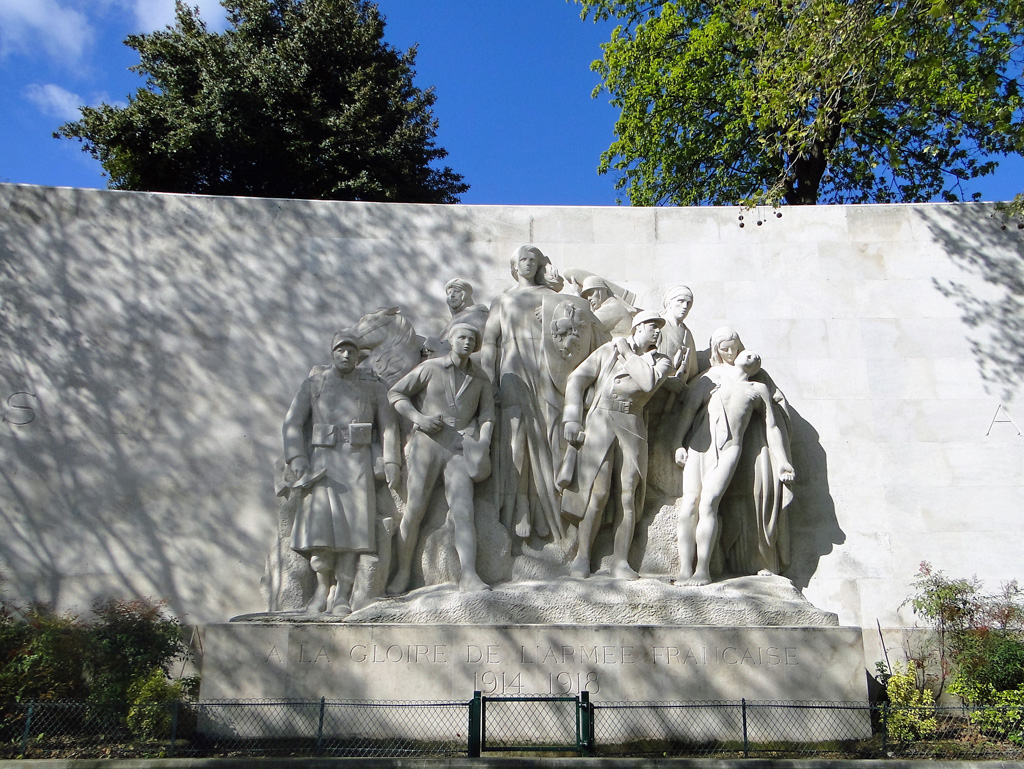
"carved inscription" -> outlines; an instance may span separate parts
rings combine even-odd
[[[637,665],[680,668],[688,666],[695,672],[701,669],[738,666],[771,668],[799,665],[797,648],[792,646],[740,646],[705,644],[655,645],[599,644],[550,645],[468,644],[453,646],[446,644],[376,642],[351,644],[337,648],[319,643],[300,643],[292,661],[304,666],[356,665],[369,667],[365,673],[373,675],[372,666],[456,665],[472,675],[472,688],[488,695],[511,695],[541,693],[556,695],[573,695],[582,692],[601,693],[602,677],[622,675]],[[283,663],[281,651],[275,646],[268,650],[264,658],[267,664]]]
[[[35,394],[23,391],[19,391],[11,394],[6,400],[2,412],[2,422],[14,426],[24,426],[36,420],[36,411],[38,407],[38,399]]]

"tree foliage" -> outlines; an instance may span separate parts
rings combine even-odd
[[[82,119],[62,125],[54,135],[79,139],[104,168],[112,189],[298,198],[449,203],[468,188],[459,173],[432,165],[448,155],[435,141],[437,122],[431,114],[436,95],[413,85],[415,47],[402,54],[383,41],[384,20],[375,5],[365,0],[223,0],[230,26],[224,33],[209,32],[198,11],[176,0],[176,24],[156,33],[129,36],[124,42],[139,53],[140,63],[132,68],[147,80],[123,107],[108,104],[81,108]]]
[[[620,21],[595,67],[612,102],[621,112],[615,128],[616,139],[602,157],[599,170],[620,172],[616,183],[635,205],[848,202],[920,202],[939,196],[950,201],[966,198],[964,181],[993,172],[997,155],[1024,152],[1024,100],[1021,96],[1024,7],[1020,0],[667,0],[580,0],[583,18]]]
[[[992,704],[997,693],[1024,690],[1024,596],[1016,581],[1007,582],[996,594],[985,594],[978,579],[951,578],[924,561],[914,579],[915,593],[905,601],[921,617],[931,625],[936,634],[940,693],[947,677],[951,677],[950,691],[971,704]]]

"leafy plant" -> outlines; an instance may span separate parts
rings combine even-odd
[[[126,719],[127,725],[136,736],[145,739],[166,739],[170,736],[172,724],[175,716],[174,705],[194,698],[198,689],[198,678],[192,677],[169,680],[162,668],[153,668],[148,675],[138,677],[129,688],[130,705]],[[190,711],[179,709],[177,736],[184,736],[194,726]]]
[[[907,742],[933,737],[937,729],[934,700],[931,690],[927,688],[919,688],[915,672],[897,664],[886,680],[886,689],[889,705],[885,722],[889,740],[897,742]]]

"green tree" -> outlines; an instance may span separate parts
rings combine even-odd
[[[604,80],[594,95],[606,90],[620,111],[614,142],[601,158],[600,172],[619,171],[616,187],[625,190],[634,205],[847,202],[909,202],[966,199],[965,181],[993,172],[1000,154],[1024,152],[1024,102],[1021,90],[1023,0],[647,0],[580,0],[583,18],[619,21],[594,68]]]
[[[62,125],[54,136],[78,139],[103,166],[112,189],[294,198],[451,203],[468,188],[459,173],[432,165],[448,155],[435,141],[437,122],[430,111],[436,99],[432,89],[421,90],[413,84],[415,47],[402,54],[383,41],[384,21],[375,4],[362,0],[223,0],[230,26],[221,34],[209,32],[198,11],[176,0],[176,23],[162,31],[126,37],[125,44],[139,52],[141,62],[132,68],[147,79],[124,108],[108,104],[81,108],[82,119]]]

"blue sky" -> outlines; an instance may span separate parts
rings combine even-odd
[[[381,0],[377,2],[387,19],[386,40],[401,50],[418,43],[417,85],[435,87],[438,97],[434,112],[440,123],[438,143],[450,152],[447,162],[472,185],[462,202],[476,204],[615,205],[614,178],[596,174],[599,155],[612,141],[615,113],[605,95],[593,100],[590,95],[599,78],[588,67],[610,35],[611,25],[580,21],[577,5],[557,0]],[[76,118],[79,104],[122,103],[143,81],[127,69],[138,57],[120,41],[128,34],[162,28],[173,20],[173,0],[0,0],[0,181],[62,186],[105,187],[100,167],[72,141],[52,139],[51,132],[64,121]],[[1024,160],[1004,161],[995,175],[974,183],[986,200],[1008,199],[1024,187]],[[200,8],[211,29],[224,28],[223,12],[216,0],[188,0]]]

